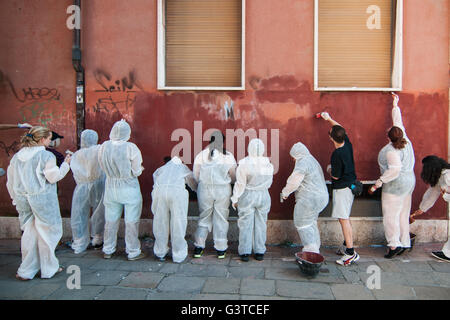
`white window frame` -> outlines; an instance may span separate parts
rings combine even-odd
[[[318,18],[319,0],[315,0],[314,17],[314,90],[317,91],[402,91],[403,56],[403,0],[397,0],[395,40],[393,45],[396,47],[395,54],[393,58],[393,66],[391,83],[392,87],[388,88],[378,87],[319,87],[318,82],[318,51],[319,23]]]
[[[241,46],[241,85],[237,87],[218,87],[210,86],[212,87],[184,86],[166,86],[166,76],[165,72],[166,68],[165,63],[165,27],[164,23],[165,11],[164,0],[158,0],[157,7],[158,14],[157,29],[157,86],[158,90],[228,90],[245,90],[245,6],[246,0],[242,0],[242,23]]]

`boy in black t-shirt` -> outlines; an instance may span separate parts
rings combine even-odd
[[[327,112],[322,112],[321,117],[332,125],[329,135],[331,140],[336,148],[333,152],[331,158],[331,165],[328,166],[327,171],[331,176],[333,195],[332,217],[339,220],[343,233],[345,239],[344,244],[345,248],[341,247],[337,253],[344,256],[335,262],[344,266],[348,266],[359,260],[359,256],[353,248],[353,240],[351,223],[349,219],[354,198],[354,196],[350,188],[356,179],[352,145],[343,127],[331,118]]]

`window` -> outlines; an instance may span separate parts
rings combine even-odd
[[[315,0],[315,33],[314,86],[317,91],[337,91],[341,90],[358,91],[401,91],[402,83],[402,18],[403,0]]]
[[[245,0],[158,0],[158,89],[165,90],[244,90],[244,52]]]

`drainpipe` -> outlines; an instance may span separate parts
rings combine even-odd
[[[81,26],[79,29],[75,28],[74,31],[74,35],[72,51],[72,61],[74,69],[76,73],[76,119],[77,141],[77,149],[81,148],[80,147],[80,143],[81,133],[85,127],[85,73],[81,61],[82,54],[81,49]],[[80,16],[81,14],[81,0],[74,0],[74,5],[80,7]]]

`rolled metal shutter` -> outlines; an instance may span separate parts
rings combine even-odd
[[[319,87],[348,87],[391,88],[392,62],[393,17],[395,17],[393,11],[395,0],[319,0],[318,5],[318,83]],[[380,29],[369,29],[367,22],[373,13],[367,13],[367,9],[375,4],[380,10]]]
[[[165,0],[165,46],[166,86],[173,87],[241,87],[241,51],[242,13],[241,0]]]

